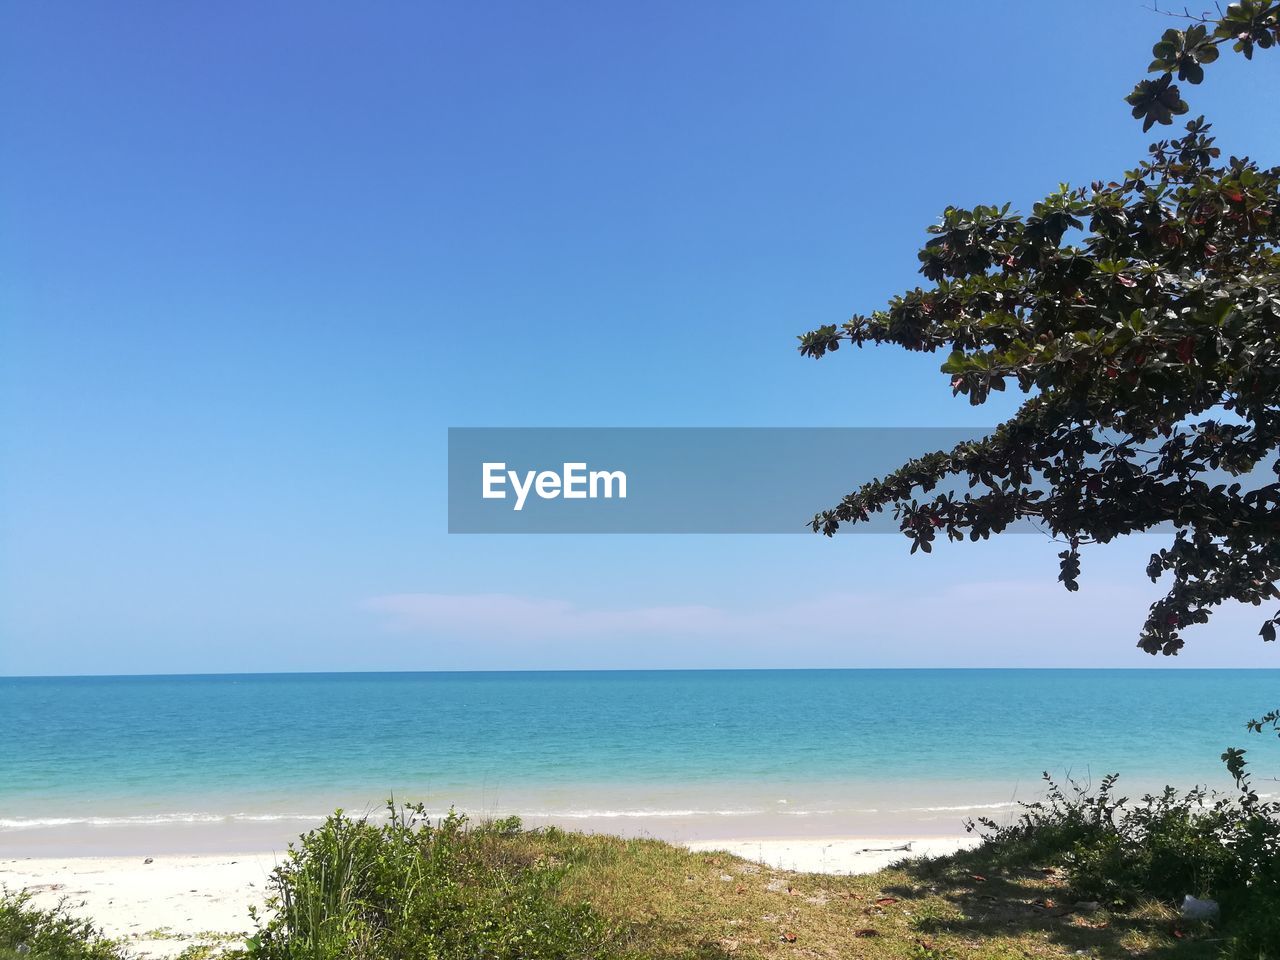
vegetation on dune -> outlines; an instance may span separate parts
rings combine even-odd
[[[274,877],[275,912],[247,946],[249,960],[498,960],[502,958],[597,958],[601,960],[752,957],[987,958],[1091,956],[1268,957],[1278,937],[1280,874],[1274,870],[1278,831],[1274,807],[1259,803],[1245,781],[1239,798],[1164,795],[1133,806],[1114,796],[1109,780],[1097,794],[1056,792],[1003,829],[991,823],[982,848],[956,857],[908,863],[876,875],[843,878],[773,871],[726,854],[696,854],[662,842],[568,833],[554,829],[523,831],[515,820],[471,827],[458,815],[432,825],[414,808],[395,809],[381,825],[338,815],[303,839]],[[1186,893],[1223,898],[1221,928],[1182,921],[1172,901]]]
[[[383,825],[337,815],[303,839],[274,877],[276,913],[248,945],[250,960],[498,960],[502,958],[597,958],[601,960],[752,957],[985,958],[1068,955],[1268,958],[1280,947],[1280,825],[1275,805],[1258,800],[1241,765],[1236,797],[1167,793],[1133,804],[1115,795],[1112,777],[1096,792],[1054,790],[1010,825],[985,824],[982,847],[955,857],[904,863],[894,869],[859,878],[777,872],[726,854],[696,854],[663,842],[568,833],[555,829],[525,831],[513,820],[472,827],[455,815],[432,826],[417,808],[392,808]],[[1187,893],[1222,901],[1220,925],[1193,924],[1179,918],[1175,902]]]

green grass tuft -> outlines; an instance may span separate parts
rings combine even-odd
[[[458,960],[541,960],[604,957],[611,934],[607,925],[587,904],[564,902],[554,894],[568,867],[544,858],[528,856],[504,841],[520,828],[511,820],[472,829],[464,818],[453,814],[434,825],[422,815],[421,807],[392,807],[387,821],[380,825],[336,813],[320,828],[305,835],[273,877],[272,916],[249,942],[248,955],[256,960]]]

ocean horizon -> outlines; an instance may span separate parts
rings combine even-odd
[[[1272,740],[1246,734],[1244,721],[1280,703],[1280,669],[896,669],[562,671],[252,674],[0,678],[0,819],[0,852],[58,848],[112,850],[159,846],[227,849],[283,843],[339,807],[359,813],[377,811],[388,798],[423,802],[434,815],[455,808],[475,817],[522,816],[527,822],[680,839],[731,837],[957,835],[969,816],[1011,817],[1017,803],[1041,796],[1041,773],[1088,782],[1115,771],[1130,796],[1165,785],[1230,787],[1219,757],[1227,746],[1245,746],[1259,757],[1277,752]]]

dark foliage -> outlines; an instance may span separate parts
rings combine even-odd
[[[982,540],[1029,519],[1063,544],[1059,580],[1077,590],[1081,547],[1137,532],[1169,529],[1172,541],[1149,558],[1150,579],[1171,578],[1167,594],[1152,606],[1137,643],[1148,653],[1177,653],[1185,626],[1206,622],[1214,608],[1230,599],[1258,605],[1279,598],[1280,562],[1280,459],[1280,168],[1263,169],[1249,159],[1222,156],[1201,117],[1179,138],[1151,143],[1147,159],[1121,177],[1076,189],[1062,187],[1021,216],[1009,204],[947,209],[918,258],[929,285],[895,297],[885,309],[802,335],[800,353],[817,359],[843,345],[894,344],[909,350],[947,353],[941,368],[955,393],[978,405],[1011,385],[1029,396],[1015,415],[986,439],[924,456],[857,490],[813,519],[813,529],[828,534],[891,507],[915,550],[929,551],[937,538]],[[1280,38],[1280,3],[1248,0],[1186,30],[1168,30],[1155,48],[1157,79],[1141,82],[1128,100],[1147,128],[1187,111],[1172,75],[1195,84],[1226,42],[1247,56]],[[1262,622],[1261,637],[1274,641],[1280,611]]]

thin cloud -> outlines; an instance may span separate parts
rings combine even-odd
[[[1133,589],[1096,587],[1085,595],[1067,593],[1055,584],[1009,581],[964,584],[916,594],[901,590],[890,593],[832,593],[748,608],[693,604],[636,606],[616,608],[585,606],[566,600],[497,593],[475,594],[405,593],[375,597],[366,603],[393,631],[449,637],[492,637],[506,640],[589,637],[697,638],[701,637],[774,638],[802,635],[810,638],[848,636],[851,632],[882,637],[940,631],[959,637],[989,631],[996,620],[1004,633],[1040,632],[1058,635],[1106,627],[1113,632],[1118,621],[1136,627],[1145,611],[1147,599]]]
[[[367,606],[385,616],[388,626],[398,631],[490,635],[537,638],[634,634],[713,634],[733,631],[736,618],[715,607],[696,605],[649,606],[620,609],[587,609],[563,600],[534,598],[507,594],[458,594],[409,593],[374,597]]]

